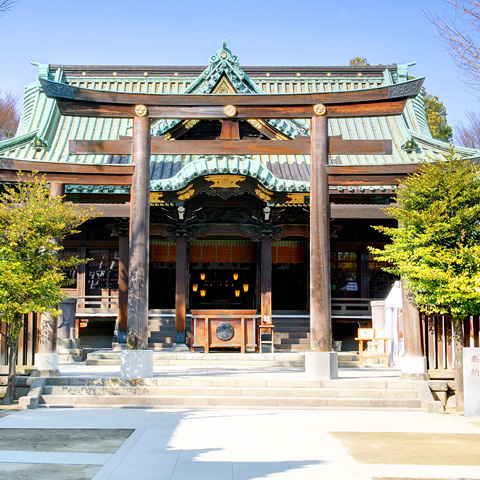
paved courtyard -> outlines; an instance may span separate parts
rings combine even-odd
[[[301,410],[170,410],[126,409],[39,409],[14,412],[0,418],[0,475],[8,479],[65,480],[137,479],[180,480],[186,479],[225,480],[283,479],[287,480],[320,479],[480,479],[480,419],[467,419],[461,416],[430,414],[421,412]]]

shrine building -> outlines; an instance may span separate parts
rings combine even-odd
[[[420,91],[422,79],[408,81],[410,65],[320,67],[244,66],[224,43],[205,68],[193,66],[108,66],[36,64],[39,79],[26,86],[20,123],[15,137],[0,143],[0,181],[15,181],[16,171],[45,173],[53,194],[65,195],[65,201],[95,205],[101,216],[81,226],[81,233],[64,241],[64,254],[90,258],[88,264],[66,271],[71,283],[66,290],[75,301],[72,316],[59,325],[59,338],[77,339],[85,347],[108,346],[137,336],[139,348],[206,347],[205,331],[196,330],[204,312],[233,319],[238,313],[275,325],[274,342],[277,351],[330,349],[332,340],[343,342],[343,350],[357,350],[355,339],[359,326],[372,326],[371,301],[385,299],[395,281],[369,253],[368,246],[382,247],[388,240],[371,226],[396,224],[382,209],[393,204],[399,183],[423,161],[443,158],[450,146],[431,137]],[[258,349],[258,339],[252,330],[243,341],[244,350]],[[478,156],[476,149],[456,148],[458,154],[468,157]],[[142,168],[135,156],[148,159]]]

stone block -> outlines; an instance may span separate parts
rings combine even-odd
[[[32,376],[55,376],[60,375],[59,368],[58,370],[59,355],[56,353],[35,353],[35,370],[32,374]]]
[[[463,348],[463,358],[464,398],[464,412],[465,416],[480,416],[480,348]]]
[[[338,352],[305,352],[305,377],[309,380],[321,380],[338,379]]]
[[[122,350],[121,355],[121,377],[130,379],[147,378],[153,378],[153,350],[132,350],[128,349],[126,350]]]
[[[427,373],[427,361],[426,357],[420,357],[412,356],[404,355],[406,356],[396,357],[396,366],[400,368],[403,374],[412,375],[423,375]]]

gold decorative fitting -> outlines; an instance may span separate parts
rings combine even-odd
[[[144,72],[143,74],[145,77],[149,75],[149,73],[148,72]]]
[[[198,123],[199,121],[200,120],[196,119],[189,120],[188,119],[183,121],[183,124],[186,130],[188,130],[190,129]]]
[[[326,114],[326,109],[325,105],[321,104],[315,104],[313,108],[314,113],[318,116],[322,116]]]
[[[140,105],[136,105],[135,110],[135,114],[140,117],[147,116],[148,114],[148,110],[146,106],[141,104]]]
[[[240,188],[239,183],[244,181],[246,177],[241,175],[220,175],[209,175],[204,177],[207,182],[212,182],[212,185],[209,186],[209,188]]]
[[[81,74],[82,76],[86,76],[86,72],[82,72]]]
[[[266,77],[270,77],[270,73],[268,72],[264,75],[266,75]]]
[[[112,74],[113,76],[117,76],[117,72],[113,72]]]
[[[169,140],[171,137],[171,133],[167,132],[164,136],[165,141],[166,140]]]
[[[261,130],[263,126],[261,122],[259,120],[253,119],[248,119],[247,122],[251,125],[258,130]]]
[[[221,57],[224,59],[227,58],[227,54],[225,51],[221,53]]]
[[[362,77],[362,73],[360,72],[358,72],[357,75],[358,77]]]
[[[173,76],[174,75],[176,77],[178,77],[179,73],[178,75],[178,72],[174,72]]]
[[[298,71],[296,74],[297,77],[300,77],[301,75],[300,71],[299,73]]]
[[[235,117],[237,114],[237,110],[235,106],[231,105],[226,105],[223,110],[225,115],[230,118]]]
[[[327,72],[327,77],[331,77],[329,76],[333,75],[329,72]]]

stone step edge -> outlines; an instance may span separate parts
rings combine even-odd
[[[50,385],[43,388],[42,396],[48,395],[61,396],[67,395],[78,396],[109,396],[113,398],[117,396],[170,396],[187,397],[219,397],[238,398],[242,397],[263,398],[308,398],[312,399],[329,398],[348,399],[352,398],[367,399],[382,399],[391,400],[396,399],[409,400],[416,400],[420,399],[418,392],[414,389],[354,389],[354,395],[349,395],[353,390],[346,388],[339,389],[329,388],[301,389],[286,387],[277,387],[213,386],[187,386],[179,387],[174,385],[146,386],[131,387],[127,386],[98,386]],[[308,390],[312,394],[304,395],[304,390]],[[195,394],[188,394],[189,390],[195,390]],[[130,391],[132,390],[143,389],[143,391]],[[155,393],[159,389],[163,393]],[[58,392],[52,392],[55,388]]]
[[[312,406],[329,407],[334,408],[338,406],[365,408],[386,407],[393,408],[397,407],[414,408],[422,408],[422,403],[420,399],[376,399],[351,397],[347,398],[334,398],[296,397],[292,398],[286,397],[277,398],[267,397],[255,397],[249,396],[239,397],[217,396],[176,396],[154,395],[150,396],[120,395],[115,396],[103,395],[97,395],[95,405],[114,405],[118,403],[125,405],[151,405],[159,404],[168,405],[195,405],[199,407],[210,405],[220,407],[224,405],[241,406],[249,407],[254,406],[270,408],[282,405],[296,407]],[[74,405],[85,405],[80,400],[91,400],[93,396],[41,395],[39,405],[48,405],[48,399],[53,400],[53,404]],[[130,403],[129,400],[134,400],[141,403]],[[67,398],[80,401],[66,401]]]

